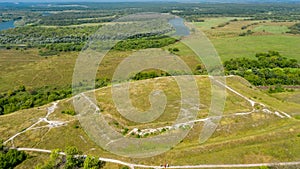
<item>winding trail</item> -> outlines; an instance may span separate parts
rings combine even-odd
[[[274,166],[291,166],[300,165],[300,161],[296,162],[289,162],[269,163],[265,163],[245,164],[212,164],[194,165],[190,165],[174,166],[170,166],[166,168],[174,169],[193,168],[238,168],[236,167],[243,168],[249,167]],[[124,165],[129,167],[132,169],[136,168],[134,167],[141,168],[153,168],[155,169],[164,168],[166,167],[159,166],[143,165],[131,163],[126,162],[114,159],[106,158],[101,158],[100,156],[99,160],[106,162]],[[40,149],[32,148],[17,148],[18,151],[41,152],[39,153],[51,153],[51,150]],[[58,153],[61,155],[65,155],[66,154],[62,152]],[[87,156],[85,155],[81,155],[85,157]]]
[[[6,143],[11,142],[14,147],[14,145],[13,140],[20,135],[30,130],[34,130],[44,128],[49,128],[49,130],[53,128],[60,127],[65,125],[69,122],[55,121],[48,120],[49,117],[55,110],[56,109],[59,102],[59,101],[56,102],[54,102],[52,106],[47,108],[47,113],[45,117],[39,118],[39,120],[35,123],[33,124],[29,127],[22,131],[17,133],[11,137],[7,140],[2,143],[4,144],[8,144]],[[35,127],[39,124],[43,122],[48,123],[47,125]]]
[[[213,75],[208,77],[213,80],[218,84],[224,87],[231,92],[246,100],[251,106],[252,110],[248,112],[241,112],[228,115],[223,115],[222,117],[238,116],[242,116],[249,115],[256,112],[258,112],[260,111],[255,109],[255,105],[259,105],[263,107],[261,110],[264,113],[268,114],[272,114],[278,117],[283,118],[290,118],[292,117],[288,114],[284,112],[278,111],[272,111],[265,105],[261,103],[255,101],[243,95],[227,85],[223,83],[218,80],[214,79]],[[160,132],[163,130],[170,130],[177,129],[181,127],[190,126],[192,123],[203,122],[215,117],[211,117],[209,118],[199,119],[182,123],[177,124],[172,126],[166,126],[158,128],[153,129],[151,128],[140,130],[137,128],[132,129],[131,131],[126,134],[126,136],[130,136],[133,133],[138,135],[143,136],[146,134],[151,134],[155,133]],[[93,102],[89,100],[92,105],[93,103]],[[234,77],[232,76],[225,76],[228,77]],[[84,94],[83,95],[86,97]]]

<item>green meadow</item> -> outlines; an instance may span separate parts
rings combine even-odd
[[[266,35],[256,36],[251,36],[239,37],[219,38],[215,38],[211,39],[211,40],[223,61],[228,60],[232,58],[245,57],[254,58],[256,53],[271,51],[278,51],[284,56],[288,58],[292,58],[296,59],[300,62],[300,52],[299,48],[300,40],[300,36],[288,35]]]

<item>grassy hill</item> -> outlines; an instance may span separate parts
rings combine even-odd
[[[199,144],[199,135],[204,123],[197,121],[185,139],[179,144],[169,151],[158,156],[144,159],[137,159],[120,157],[112,154],[104,150],[98,146],[90,139],[82,128],[76,116],[62,114],[62,111],[73,111],[72,99],[67,99],[40,107],[16,112],[8,115],[0,116],[0,131],[1,139],[7,140],[20,131],[22,133],[6,143],[10,146],[49,149],[64,148],[71,145],[77,146],[84,154],[118,159],[130,162],[154,165],[159,165],[167,162],[172,165],[220,164],[233,163],[256,163],[265,162],[300,161],[300,122],[299,118],[300,112],[300,104],[294,101],[287,100],[280,100],[280,96],[276,98],[262,92],[240,77],[234,76],[226,78],[227,84],[227,99],[225,105],[224,115],[220,123],[212,137],[205,143]],[[175,80],[170,77],[159,78],[133,82],[130,88],[130,96],[133,105],[140,110],[147,110],[150,106],[148,96],[154,87],[157,87],[165,92],[168,101],[164,112],[161,117],[154,121],[143,125],[127,120],[119,114],[111,98],[111,87],[102,88],[96,91],[97,103],[101,110],[101,112],[112,128],[121,133],[127,128],[127,134],[135,128],[141,131],[151,128],[153,129],[166,126],[171,126],[177,115],[180,109],[180,93],[176,84]],[[210,105],[210,79],[206,76],[196,76],[200,94],[200,109],[198,115],[198,119],[207,117]],[[45,159],[46,155],[42,155],[38,153],[31,153],[32,157],[21,164],[18,168],[31,168]],[[105,168],[120,168],[123,166],[107,163]],[[250,99],[256,103],[253,108],[247,99]],[[136,137],[137,135],[127,135],[124,133],[124,137]],[[48,120],[35,123],[45,117]],[[29,127],[36,123],[37,126]],[[50,109],[54,112],[49,113]],[[269,112],[263,109],[271,110]],[[244,112],[253,112],[247,114]],[[279,115],[275,113],[279,111]],[[171,132],[167,130],[164,132]]]

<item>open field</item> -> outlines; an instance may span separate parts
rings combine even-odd
[[[298,49],[298,45],[300,42],[299,36],[287,35],[264,35],[262,36],[251,36],[243,37],[221,38],[216,38],[211,40],[218,52],[223,61],[228,60],[232,58],[244,57],[251,58],[255,58],[255,54],[257,53],[269,51],[271,50],[280,52],[284,56],[288,58],[292,58],[296,59],[300,62],[300,52]]]
[[[227,25],[220,27],[217,26],[227,22],[235,18],[213,18],[215,19],[208,18],[207,21],[204,17],[205,22],[195,23],[194,24],[207,35],[215,46],[220,56],[223,61],[228,60],[232,58],[243,57],[254,57],[255,53],[264,52],[271,50],[278,51],[283,55],[289,58],[294,58],[300,61],[300,54],[297,48],[297,44],[299,44],[300,40],[299,36],[286,34],[284,33],[289,30],[288,27],[293,25],[296,22],[281,22],[259,21],[246,21],[238,19],[238,21],[230,21]],[[247,30],[251,30],[255,33],[249,36],[241,37],[238,35]],[[240,29],[244,26],[246,26],[245,30]],[[213,29],[210,27],[216,27]]]
[[[204,22],[195,22],[194,24],[199,27],[203,30],[209,30],[213,27],[218,27],[218,25],[220,25],[230,21],[231,20],[236,19],[240,20],[245,18],[237,17],[215,17],[213,18],[203,18]]]
[[[77,53],[73,52],[69,53],[64,53],[59,56],[55,56],[47,58],[39,56],[37,49],[23,50],[13,50],[1,50],[0,62],[1,66],[0,79],[1,83],[0,87],[0,91],[12,90],[19,86],[23,85],[32,88],[41,87],[46,85],[51,86],[65,86],[71,84],[72,77],[75,61],[77,57]]]
[[[203,164],[256,163],[267,162],[296,161],[300,159],[299,153],[300,141],[300,121],[294,118],[282,118],[274,114],[265,113],[260,111],[247,115],[234,115],[235,113],[251,111],[251,106],[248,101],[227,89],[227,97],[225,108],[224,116],[214,134],[208,141],[203,144],[198,143],[199,132],[204,127],[202,122],[196,123],[187,136],[181,143],[168,152],[158,156],[144,159],[125,158],[113,155],[97,146],[87,135],[80,126],[77,117],[61,114],[61,110],[68,110],[72,108],[70,99],[60,101],[57,108],[48,118],[48,120],[59,121],[65,122],[65,125],[52,128],[48,128],[46,123],[37,125],[44,128],[29,130],[14,139],[13,144],[19,147],[30,147],[46,149],[64,148],[70,145],[75,145],[85,154],[110,158],[114,158],[134,163],[156,165],[164,164],[166,162],[172,165],[192,165]],[[171,92],[176,90],[177,86],[171,77],[157,78],[155,86],[165,91],[168,101],[166,109],[160,118],[146,125],[138,125],[122,117],[117,111],[111,99],[111,92],[110,87],[99,89],[96,93],[98,104],[102,109],[102,113],[111,126],[117,131],[121,132],[123,127],[128,127],[129,131],[134,128],[142,129],[161,127],[166,125],[170,125],[175,118],[178,111],[178,99],[180,99],[178,93]],[[263,93],[239,77],[228,77],[227,82],[228,86],[242,95],[259,103],[265,104],[272,110],[283,111],[293,116],[299,115],[300,109],[300,105],[289,101],[283,102],[268,95]],[[8,115],[0,116],[1,126],[0,133],[4,141],[16,133],[24,130],[40,118],[46,115],[47,109],[51,104],[37,108],[24,110]],[[147,110],[149,107],[148,93],[153,89],[154,80],[145,80],[132,83],[130,90],[132,102],[134,106],[141,110]],[[206,90],[210,85],[208,77],[204,76],[196,76],[201,96],[201,105],[198,118],[205,118],[210,104],[210,90]],[[40,155],[29,159],[23,163],[18,167],[27,168],[40,162]],[[119,168],[122,166],[108,163],[105,168]],[[24,118],[17,118],[21,115]],[[13,143],[8,142],[9,146]]]
[[[216,26],[221,23],[227,23],[231,18],[216,18],[213,23],[209,20],[201,24],[199,23],[193,23],[208,36],[214,45],[220,56],[223,61],[233,58],[243,57],[254,58],[255,54],[257,53],[270,51],[271,50],[280,52],[283,56],[300,60],[300,53],[298,49],[298,45],[300,41],[299,35],[293,35],[284,33],[289,30],[288,27],[296,23],[294,22],[281,22],[259,21],[242,21],[244,20],[232,21],[223,27],[216,27],[214,30],[208,27]],[[247,36],[239,36],[239,34],[246,31],[246,30],[250,30],[254,32],[254,34]],[[247,26],[245,30],[241,29],[243,26]]]
[[[286,26],[277,26],[264,25],[257,27],[253,30],[256,32],[267,32],[275,34],[281,34],[285,33],[289,31],[289,28]]]
[[[45,85],[59,87],[65,87],[72,84],[72,77],[77,57],[81,53],[77,52],[63,52],[58,55],[60,56],[43,57],[39,56],[37,49],[20,50],[10,49],[12,50],[0,49],[1,54],[0,59],[0,65],[1,69],[0,74],[0,90],[1,92],[14,89],[19,86],[23,85],[29,88],[37,88],[45,86]],[[107,78],[111,79],[116,68],[121,61],[132,54],[134,52],[128,51],[110,51],[105,57],[99,66],[97,77],[100,78]],[[198,58],[187,48],[179,43],[178,45],[186,49],[181,52],[182,54],[180,57],[190,68],[193,71],[200,62]],[[167,46],[164,50],[168,50]]]
[[[279,99],[284,101],[298,103],[299,105],[300,101],[300,91],[298,88],[297,90],[293,92],[289,92],[277,93],[270,95],[272,96]]]

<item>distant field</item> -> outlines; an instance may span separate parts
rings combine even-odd
[[[212,28],[210,27],[217,27],[219,25],[234,19],[242,19],[238,17],[220,17],[218,18],[203,18],[204,20],[204,22],[195,22],[194,25],[195,25],[202,28],[202,29],[207,30]]]
[[[221,18],[204,18],[205,22],[198,22],[194,24],[208,36],[214,45],[220,56],[223,61],[233,58],[243,57],[254,58],[256,53],[265,52],[272,50],[280,52],[283,56],[296,59],[300,62],[300,51],[298,50],[300,42],[300,36],[296,35],[285,34],[285,32],[289,31],[288,27],[293,25],[295,22],[281,22],[259,21],[243,21],[245,20],[232,21],[228,24],[222,27],[217,27],[220,24],[227,22],[235,18],[228,18],[225,17]],[[238,35],[248,30],[251,30],[255,34],[247,36],[240,36]],[[211,27],[215,27],[215,29],[211,29]],[[242,27],[246,27],[243,31]],[[241,19],[240,17],[235,19]]]
[[[47,85],[50,86],[65,86],[71,83],[74,65],[77,57],[77,53],[73,52],[63,53],[59,56],[55,56],[47,58],[38,55],[38,50],[34,49],[26,50],[18,50],[13,49],[9,50],[0,50],[1,54],[0,59],[1,72],[0,70],[0,91],[4,91],[11,90],[19,86],[24,85],[31,88],[40,87]]]
[[[280,34],[288,32],[290,29],[286,26],[273,26],[261,25],[263,26],[259,26],[255,28],[254,29],[255,32],[267,32],[276,34]]]
[[[210,29],[212,28],[210,27],[216,27],[221,24],[225,23],[231,20],[236,19],[241,20],[239,19],[243,19],[245,18],[237,17],[219,17],[217,18],[203,18],[204,22],[194,22],[194,25],[197,26],[198,26],[205,30]]]
[[[280,52],[283,56],[296,59],[300,62],[300,50],[299,52],[300,37],[291,35],[263,35],[261,36],[252,36],[240,37],[218,38],[211,39],[211,40],[223,61],[233,58],[243,57],[254,58],[256,53],[265,52],[272,50]]]
[[[0,57],[0,93],[8,90],[12,90],[22,85],[23,85],[29,88],[37,88],[41,87],[46,86],[64,87],[72,84],[72,78],[75,65],[79,52],[61,52],[59,56],[41,57],[38,53],[38,49],[17,50],[13,49],[9,50],[4,49],[0,49],[1,54]],[[97,77],[100,78],[107,78],[111,79],[116,68],[121,61],[133,53],[130,51],[111,51],[104,58],[99,66]],[[182,49],[181,54],[181,59],[186,62],[189,67],[193,71],[200,62],[198,58],[185,46],[180,43],[169,46],[174,47],[178,46]],[[168,50],[169,47],[164,47],[164,50]]]

